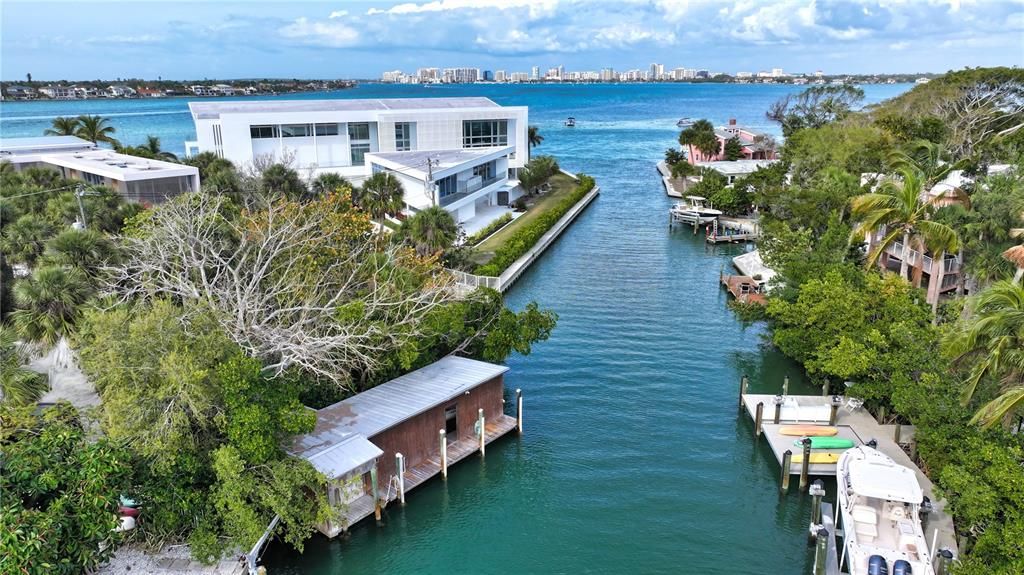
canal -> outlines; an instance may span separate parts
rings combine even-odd
[[[777,86],[665,85],[661,86],[559,86],[524,88],[437,87],[448,95],[483,94],[501,103],[530,105],[531,120],[546,139],[536,152],[556,155],[565,169],[595,175],[602,190],[601,196],[507,294],[508,304],[517,309],[534,300],[560,314],[559,324],[550,340],[536,346],[531,356],[509,358],[508,393],[522,387],[525,399],[525,435],[507,437],[488,449],[485,461],[474,457],[452,468],[447,483],[435,479],[410,494],[406,508],[389,507],[381,527],[365,521],[344,540],[312,539],[303,556],[273,546],[265,556],[271,574],[292,573],[747,573],[770,574],[807,573],[812,559],[803,543],[810,503],[793,490],[781,501],[777,494],[778,466],[766,446],[751,439],[751,422],[737,416],[738,378],[748,373],[752,392],[776,392],[787,374],[794,394],[809,390],[798,367],[767,346],[760,326],[745,328],[726,307],[726,294],[717,286],[718,274],[744,246],[709,247],[685,228],[667,229],[668,200],[653,164],[674,141],[678,116],[708,117],[717,123],[731,118],[769,130],[762,114],[770,102],[791,88]],[[906,87],[868,86],[869,101],[896,94]],[[577,128],[562,127],[563,118],[576,116]]]

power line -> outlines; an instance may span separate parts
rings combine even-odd
[[[0,196],[0,199],[6,200],[32,196],[46,193],[50,193],[64,190],[68,190],[76,188],[79,184],[76,184],[48,190],[43,190],[31,192],[10,196]]]

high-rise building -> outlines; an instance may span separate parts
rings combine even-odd
[[[506,72],[503,70],[497,70],[494,74],[494,82],[507,82]]]
[[[615,72],[612,68],[603,68],[600,73],[600,81],[611,82],[617,80],[617,76]]]
[[[484,70],[482,74],[482,80],[485,81],[492,81],[494,80],[494,76],[491,70]]]
[[[533,66],[532,68],[531,79],[536,80],[540,79],[539,78],[539,74],[540,70],[539,66]]]
[[[440,72],[438,68],[419,68],[417,71],[417,76],[421,82],[432,82],[437,81],[440,77]]]
[[[401,82],[404,75],[400,70],[395,70],[393,71],[387,71],[382,74],[382,82],[390,83],[394,83]]]
[[[777,77],[775,78],[787,76],[784,72],[782,68],[772,68],[771,75],[773,77]]]
[[[528,82],[530,79],[530,75],[524,72],[513,72],[510,77],[510,81],[514,83],[524,82]]]

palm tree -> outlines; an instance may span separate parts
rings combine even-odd
[[[43,260],[48,264],[78,268],[88,276],[93,277],[103,266],[114,262],[118,255],[115,245],[107,236],[93,229],[67,229],[51,239],[46,244]]]
[[[75,268],[66,268],[51,266],[38,269],[30,277],[17,282],[14,289],[17,309],[10,314],[10,319],[18,334],[24,339],[53,346],[62,338],[69,336],[81,314],[82,307],[93,291],[84,273]]]
[[[702,159],[710,158],[718,154],[721,150],[721,145],[715,133],[713,125],[707,119],[702,119],[695,122],[680,133],[678,140],[681,145],[685,146],[689,146],[691,151],[695,150],[699,151]]]
[[[1024,406],[1024,286],[1008,281],[1000,281],[973,298],[974,317],[945,338],[946,350],[956,363],[973,363],[961,398],[965,406],[971,401],[981,381],[986,378],[996,378],[1000,385],[1000,395],[980,408],[971,421],[989,427]]]
[[[882,253],[898,240],[902,239],[902,249],[900,275],[908,279],[908,267],[912,244],[922,256],[926,249],[936,254],[954,252],[960,243],[956,232],[949,226],[929,219],[935,210],[934,198],[922,194],[922,180],[916,171],[903,169],[899,178],[891,177],[882,182],[877,191],[854,197],[851,201],[853,215],[861,219],[853,233],[854,237],[863,238],[884,228],[887,233],[869,252],[866,263],[868,267],[876,265]]]
[[[178,161],[178,157],[174,154],[170,152],[162,150],[160,140],[157,136],[148,135],[144,144],[138,147],[152,154],[155,159],[176,162]]]
[[[538,126],[528,126],[528,141],[530,148],[538,146],[543,142],[544,138],[543,136],[539,134]]]
[[[0,238],[0,248],[11,262],[24,264],[29,267],[33,267],[45,248],[45,242],[53,235],[53,227],[41,217],[33,214],[25,214],[14,222],[4,227],[3,234]]]
[[[458,236],[458,225],[450,213],[439,206],[433,206],[419,212],[403,223],[400,235],[414,247],[418,254],[422,256],[435,254],[451,247]]]
[[[22,177],[30,183],[43,189],[54,189],[60,187],[63,179],[60,172],[50,168],[37,166],[33,166],[23,170],[21,173]]]
[[[44,131],[44,135],[59,136],[72,136],[77,135],[79,130],[80,118],[66,117],[57,117],[52,120],[52,126]]]
[[[117,131],[110,123],[108,119],[93,115],[83,115],[78,117],[78,126],[74,135],[94,143],[105,142],[114,145],[119,145],[119,141],[111,135]]]
[[[18,406],[30,405],[38,401],[49,387],[47,379],[42,375],[23,368],[27,358],[20,348],[15,333],[8,327],[0,325],[0,398],[5,403]]]
[[[963,168],[965,164],[964,160],[954,163],[946,161],[948,155],[943,145],[924,140],[918,140],[909,145],[907,149],[892,151],[887,158],[887,167],[894,172],[901,172],[905,170],[910,170],[919,174],[922,180],[922,185],[925,190],[929,190],[938,183],[945,179],[952,171]]]
[[[319,175],[311,182],[310,186],[312,193],[319,195],[323,195],[337,191],[342,188],[347,188],[351,189],[351,185],[346,178],[338,174],[329,172],[326,172]]]
[[[226,170],[234,172],[235,168],[231,161],[218,156],[214,152],[206,151],[192,156],[186,157],[183,161],[184,164],[195,167],[199,170],[200,179],[204,181],[215,173]]]
[[[276,163],[264,170],[261,176],[260,184],[263,191],[275,196],[282,196],[288,199],[297,201],[303,199],[308,192],[307,188],[297,172],[283,164]]]
[[[363,184],[357,193],[356,204],[361,208],[383,224],[384,218],[387,214],[395,213],[401,210],[404,204],[404,189],[400,181],[392,174],[388,172],[379,172],[369,177]]]

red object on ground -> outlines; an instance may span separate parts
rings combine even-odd
[[[140,513],[139,509],[129,507],[121,506],[119,509],[119,516],[129,516],[134,518],[138,517]]]

